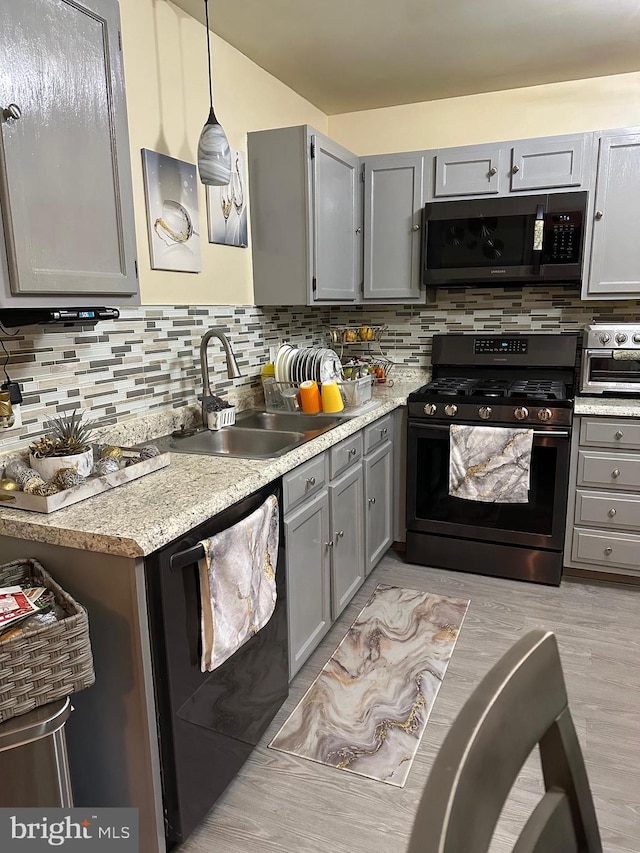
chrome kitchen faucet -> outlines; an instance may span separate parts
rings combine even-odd
[[[203,336],[200,345],[200,358],[203,387],[202,410],[202,421],[205,426],[207,422],[206,401],[211,394],[207,356],[208,345],[210,340],[214,337],[220,340],[224,348],[226,356],[228,377],[231,379],[242,376],[229,341],[223,329],[219,327],[212,327]]]

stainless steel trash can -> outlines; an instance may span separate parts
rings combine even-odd
[[[41,706],[25,714],[13,717],[0,725],[0,807],[72,807],[73,803],[64,728],[72,710],[69,697]]]

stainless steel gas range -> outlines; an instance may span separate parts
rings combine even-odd
[[[433,380],[408,397],[407,482],[407,561],[419,564],[559,585],[561,577],[569,465],[569,451],[575,381],[577,334],[488,335],[434,335],[432,356]],[[450,426],[457,423],[481,427],[524,427],[533,431],[527,503],[503,503],[468,500],[449,495]]]

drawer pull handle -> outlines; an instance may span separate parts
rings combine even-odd
[[[357,449],[355,448],[350,448],[349,451],[349,455],[355,455],[357,451]]]
[[[336,532],[336,537],[339,538],[343,538],[344,536],[344,531],[341,530],[341,531]]]
[[[316,481],[315,477],[310,477],[306,479],[306,484],[310,487],[311,487],[315,486],[316,482]]]
[[[611,508],[608,512],[608,516],[612,518],[616,515],[616,511],[617,512],[615,508]]]
[[[377,498],[373,497],[368,500],[368,501],[370,505],[372,505],[376,503],[376,499]]]
[[[623,431],[619,430],[617,432],[616,430],[614,437],[616,438],[614,439],[620,440],[623,436],[624,435]]]
[[[616,479],[620,476],[621,472],[620,469],[615,468],[611,473],[612,478]]]
[[[611,555],[613,550],[614,549],[610,546],[606,546],[604,550],[605,555]]]

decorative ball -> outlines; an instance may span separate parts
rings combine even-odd
[[[0,491],[14,491],[19,490],[19,486],[15,480],[8,478],[2,478],[0,481]]]
[[[129,467],[129,466],[137,464],[143,461],[141,456],[137,456],[135,457],[127,457],[125,460],[125,467]]]
[[[18,458],[6,465],[5,471],[5,477],[9,478],[13,480],[17,480],[17,475],[19,471],[23,470],[27,470],[29,467],[22,459]]]
[[[140,450],[140,455],[141,459],[146,459],[154,457],[160,455],[160,451],[157,446],[151,444],[143,446]]]
[[[85,481],[85,477],[77,472],[75,469],[67,468],[62,468],[57,470],[52,481],[58,488],[63,490],[77,486],[81,484]]]
[[[25,493],[32,494],[37,494],[40,488],[45,485],[45,481],[37,474],[36,477],[32,477],[26,481],[22,488]]]
[[[42,484],[37,486],[33,489],[32,493],[43,497],[47,497],[60,492],[60,488],[56,484],[52,482],[43,482]]]
[[[112,458],[118,461],[122,460],[122,451],[118,446],[109,445],[102,450],[100,454],[100,459]]]
[[[25,468],[20,470],[16,474],[15,479],[19,486],[23,491],[27,491],[26,484],[32,480],[36,480],[40,482],[44,482],[41,476],[33,468]]]
[[[107,456],[102,458],[96,463],[95,470],[100,477],[120,470],[120,464],[118,460],[112,457]]]

